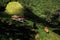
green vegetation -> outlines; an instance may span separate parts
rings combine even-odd
[[[14,37],[10,36],[11,35],[11,32],[8,31],[8,32],[6,32],[6,35],[4,35],[4,31],[1,31],[0,34],[1,36],[2,36],[2,38],[0,36],[1,40],[8,40],[8,38],[5,36],[8,35],[8,37],[9,37],[9,36],[12,38],[9,38],[9,40],[11,40],[14,39],[15,36],[19,38],[20,37],[21,40],[21,37],[25,38],[25,37],[28,37],[29,36],[28,40],[36,40],[34,39],[34,36],[36,33],[34,33],[32,32],[32,33],[30,33],[31,31],[29,31],[30,29],[34,29],[33,25],[34,25],[34,22],[36,24],[35,26],[36,26],[38,29],[36,29],[34,31],[37,32],[39,34],[39,39],[37,39],[37,40],[60,40],[60,35],[59,35],[53,32],[54,30],[60,30],[60,26],[59,23],[60,23],[60,0],[0,0],[0,26],[1,28],[0,29],[2,30],[1,28],[4,28],[4,30],[14,30],[14,33],[16,33],[14,34],[15,35]],[[16,1],[22,4],[23,7],[24,7],[24,12],[22,14],[24,14],[24,16],[26,18],[26,22],[22,23],[21,25],[24,25],[24,28],[22,29],[17,33],[18,29],[20,28],[20,22],[19,21],[14,21],[11,19],[11,15],[9,15],[9,13],[4,12],[6,9],[3,8],[6,8],[7,4],[12,1]],[[49,26],[49,33],[46,33],[44,29],[45,26]],[[29,35],[28,35],[28,33],[26,32],[27,31],[27,29],[24,29],[25,28],[25,26],[29,26],[29,30],[28,31],[29,32]],[[3,32],[2,35],[1,35],[1,32]],[[25,39],[22,39],[22,40],[25,40]],[[6,28],[4,26],[6,26]],[[11,29],[9,29],[11,27]],[[52,27],[54,27],[53,29]],[[21,31],[21,33],[19,33]],[[28,36],[26,36],[27,34]],[[11,24],[11,25],[8,24]],[[13,26],[10,26],[13,25]],[[59,13],[58,12],[59,12]],[[16,32],[15,31],[16,31]],[[13,32],[12,33],[13,33]],[[9,34],[9,35],[8,34]],[[15,35],[16,34],[16,35]],[[17,35],[18,35],[18,36]],[[20,36],[19,35],[20,35]],[[22,35],[22,36],[21,35]],[[18,36],[19,36],[19,37]],[[20,36],[21,36],[21,37]],[[23,37],[24,36],[24,37]]]

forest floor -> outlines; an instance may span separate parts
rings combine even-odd
[[[44,29],[43,28],[39,28],[38,30],[39,38],[38,40],[60,40],[60,35],[56,34],[58,33],[53,32],[53,29],[53,28],[49,28],[49,33],[46,33]],[[55,28],[54,30],[57,30],[59,28]],[[42,24],[41,26],[43,27]]]

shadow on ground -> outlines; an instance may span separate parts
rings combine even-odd
[[[15,27],[15,25],[7,25],[6,23],[2,26],[1,24],[0,30],[0,38],[4,38],[3,37],[7,39],[5,40],[9,40],[9,38],[12,38],[14,40],[18,39],[21,40],[35,40],[34,36],[37,32],[30,30],[32,29],[28,27],[30,26],[25,26]],[[2,24],[4,23],[0,23]]]
[[[24,13],[24,17],[28,19],[29,20],[34,21],[32,22],[37,22],[38,23],[43,22],[43,19],[39,17],[32,12],[32,10],[27,7],[26,6]]]
[[[34,35],[37,33],[35,31],[31,31],[31,29],[30,29],[25,26],[26,27],[21,27],[14,29],[10,28],[12,29],[8,28],[3,29],[5,28],[0,28],[0,34],[3,38],[3,36],[2,36],[3,34],[6,39],[12,38],[14,40],[18,39],[21,40],[35,40],[34,37]],[[1,32],[1,30],[2,30],[2,31]]]
[[[60,30],[53,30],[53,32],[58,33],[56,34],[60,35]]]

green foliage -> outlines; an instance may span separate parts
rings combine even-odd
[[[50,31],[50,33],[48,34],[43,29],[45,25],[44,25],[47,21],[49,24],[52,24],[55,25],[55,23],[59,23],[60,22],[60,16],[59,17],[54,16],[55,15],[55,11],[60,9],[60,0],[0,0],[0,3],[1,5],[0,6],[3,6],[6,7],[7,4],[11,1],[17,1],[20,2],[25,7],[31,8],[32,10],[31,10],[36,15],[41,18],[44,19],[44,22],[40,24],[37,23],[37,26],[38,28],[42,28],[37,30],[39,32],[40,35],[40,38],[41,40],[59,40],[60,39],[60,37],[56,35],[56,34]],[[15,26],[14,27],[19,27],[20,26],[20,23],[18,21],[13,21],[13,20],[11,20],[11,15],[6,14],[5,12],[0,12],[0,20],[1,20],[1,22],[3,22],[5,24],[7,23],[9,24],[10,23],[14,24]],[[28,21],[26,23],[24,22],[24,24],[28,24],[32,28],[33,22],[30,21]],[[0,24],[0,27],[4,25],[2,23]],[[6,39],[3,37],[2,40]],[[56,18],[54,19],[54,18]],[[45,20],[47,20],[45,21]],[[45,23],[43,24],[43,23]],[[53,17],[54,16],[54,17]]]

